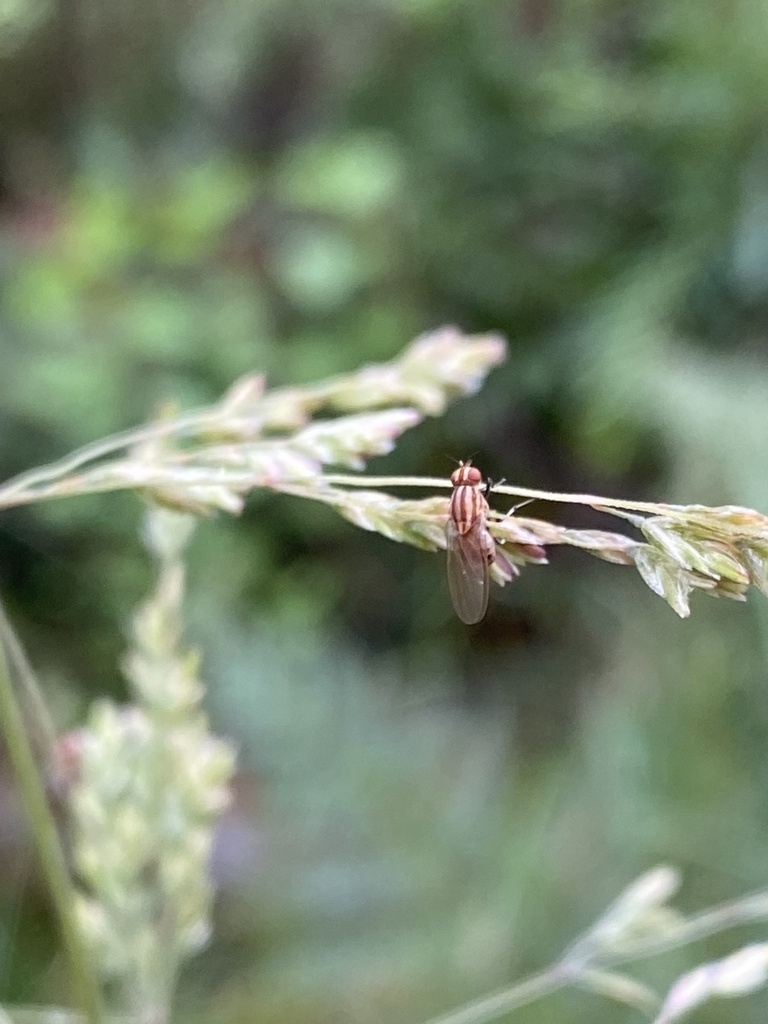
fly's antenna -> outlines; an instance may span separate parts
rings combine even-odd
[[[460,460],[446,454],[444,457],[458,467],[467,466],[472,465],[474,459],[478,453],[476,450],[471,456],[464,460]]]

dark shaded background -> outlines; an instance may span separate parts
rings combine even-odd
[[[145,419],[167,397],[189,406],[214,400],[238,374],[262,368],[274,384],[301,382],[395,355],[414,334],[447,322],[508,335],[511,356],[482,394],[413,432],[373,471],[448,474],[451,458],[474,454],[487,473],[529,486],[768,509],[768,135],[768,12],[745,2],[351,0],[19,0],[0,20],[0,478],[55,458],[85,441]],[[326,510],[274,495],[254,495],[242,520],[204,523],[190,555],[190,635],[204,646],[215,726],[239,741],[243,771],[214,865],[222,888],[214,942],[183,977],[178,1019],[231,1022],[416,1022],[548,962],[631,878],[660,861],[685,871],[682,904],[690,910],[764,884],[768,862],[767,604],[757,595],[744,606],[695,597],[692,620],[681,622],[631,571],[563,551],[493,598],[487,620],[468,630],[451,615],[440,559],[358,531]],[[123,693],[118,667],[127,616],[151,582],[136,535],[141,510],[132,496],[109,495],[5,513],[0,521],[0,582],[62,728],[79,720],[93,695]],[[9,806],[4,827],[0,995],[15,1002],[61,999],[61,976],[42,892],[32,876],[21,900],[23,845]],[[578,992],[520,1012],[515,1021],[554,1024],[634,1020],[637,1016]],[[660,987],[696,961],[733,948],[723,938],[640,969]],[[765,996],[701,1012],[701,1021],[764,1021]],[[573,525],[607,525],[593,513],[534,505],[532,511]]]

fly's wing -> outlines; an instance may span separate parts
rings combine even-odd
[[[454,522],[450,518],[446,526],[448,583],[452,602],[457,615],[465,624],[472,624],[481,620],[486,612],[489,596],[489,565],[482,542],[481,525],[474,526],[465,534],[460,534]]]

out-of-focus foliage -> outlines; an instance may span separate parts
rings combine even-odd
[[[132,7],[91,0],[53,8],[3,56],[0,98],[0,242],[4,282],[0,324],[0,473],[4,476],[58,456],[81,441],[139,421],[163,400],[195,405],[221,392],[237,374],[263,368],[272,382],[306,381],[393,354],[422,329],[453,320],[469,330],[500,329],[511,339],[511,358],[482,394],[408,436],[388,462],[388,471],[440,473],[474,452],[486,473],[535,486],[768,508],[764,455],[768,428],[768,164],[768,16],[760,4],[698,2],[378,0],[227,0],[205,4],[144,0]],[[766,842],[766,609],[755,596],[745,608],[703,601],[685,625],[625,573],[572,554],[506,588],[484,625],[471,633],[454,624],[435,557],[407,551],[291,499],[257,497],[243,520],[201,528],[189,574],[198,617],[216,643],[217,711],[249,751],[237,826],[258,837],[266,863],[283,863],[280,877],[234,865],[221,911],[221,938],[188,985],[218,1020],[306,1019],[415,1020],[546,961],[632,877],[659,859],[684,866],[692,906],[762,884]],[[115,686],[120,624],[147,583],[131,537],[138,514],[129,499],[108,497],[17,512],[0,520],[0,575],[57,695]],[[394,690],[424,704],[437,750],[455,744],[455,765],[479,764],[497,742],[484,734],[487,713],[506,722],[514,757],[484,771],[477,810],[423,763],[386,715],[376,731],[378,692]],[[576,995],[521,1014],[529,1022],[617,1021],[619,1012]],[[39,988],[35,911],[23,919],[9,988],[16,997]],[[702,1021],[764,1020],[759,996],[699,1016]],[[341,663],[361,709],[334,732]],[[276,655],[272,638],[288,636],[291,650],[319,651],[303,666]],[[477,726],[455,732],[451,701]],[[457,970],[452,936],[465,942],[466,969]],[[405,981],[398,965],[409,941],[415,950]],[[422,894],[405,908],[403,879]],[[281,702],[278,729],[266,701]],[[474,891],[482,927],[467,909]],[[671,979],[684,960],[660,966]],[[341,905],[357,896],[366,913]]]

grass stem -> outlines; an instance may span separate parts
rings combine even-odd
[[[89,1024],[104,1024],[105,1016],[99,983],[95,975],[75,916],[73,892],[69,874],[53,817],[47,801],[43,784],[28,736],[9,670],[5,647],[0,637],[0,728],[4,736],[25,809],[29,819],[35,844],[59,922],[62,938],[69,961],[76,998]]]

